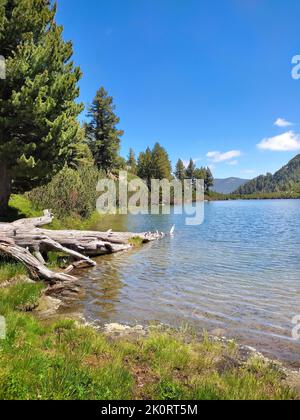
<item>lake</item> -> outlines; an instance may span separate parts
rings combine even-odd
[[[82,280],[86,293],[78,305],[87,320],[101,323],[118,322],[128,324],[145,324],[155,321],[177,326],[187,323],[200,332],[205,329],[212,333],[217,330],[224,335],[254,347],[268,356],[279,359],[300,367],[300,342],[292,339],[293,318],[300,313],[300,200],[275,200],[271,201],[234,201],[205,203],[205,222],[198,226],[185,226],[185,216],[176,215],[142,216],[108,216],[96,228],[100,230],[106,229],[137,231],[157,230],[168,232],[172,225],[176,224],[175,237],[168,236],[161,240],[128,252],[99,258],[97,267],[82,273]]]

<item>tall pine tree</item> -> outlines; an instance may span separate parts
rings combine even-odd
[[[189,162],[188,166],[186,170],[186,174],[187,178],[193,181],[194,181],[195,175],[196,166],[192,158],[191,158]]]
[[[176,165],[175,170],[175,175],[178,180],[183,181],[186,177],[186,169],[182,160],[180,159],[179,159]]]
[[[149,190],[151,187],[151,179],[157,179],[159,180],[166,179],[170,180],[172,177],[171,171],[172,173],[171,163],[167,151],[157,142],[152,150],[148,147],[145,152],[140,153],[138,160],[137,169],[137,175],[142,179],[146,180]]]
[[[139,177],[147,182],[148,189],[149,188],[151,188],[151,181],[153,168],[152,161],[152,153],[149,147],[148,147],[145,152],[142,152],[139,154],[137,168],[137,173],[138,177]]]
[[[137,162],[135,157],[135,153],[133,149],[131,148],[130,148],[128,157],[127,164],[130,169],[130,171],[134,174],[136,173],[137,169]]]
[[[214,178],[210,168],[208,166],[206,169],[205,186],[206,193],[209,193],[212,186],[214,186]]]
[[[90,107],[87,116],[91,119],[87,125],[87,137],[96,163],[99,169],[102,169],[109,172],[118,165],[119,152],[120,148],[120,137],[125,133],[118,129],[117,126],[120,120],[114,112],[115,108],[113,102],[113,98],[109,96],[105,89],[102,86],[97,92],[94,101]]]
[[[63,40],[62,34],[63,28],[55,23],[56,6],[49,0],[0,0],[0,51],[6,60],[6,80],[0,80],[0,214],[5,215],[12,190],[17,192],[26,190],[50,179],[54,173],[61,169],[71,152],[70,145],[82,139],[82,131],[76,117],[82,110],[82,106],[74,101],[79,95],[77,84],[81,75],[79,68],[75,68],[71,59],[73,52],[71,43]]]
[[[166,179],[170,180],[171,179],[171,175],[172,169],[168,154],[165,148],[164,148],[158,143],[156,143],[152,151],[152,177],[159,180]]]

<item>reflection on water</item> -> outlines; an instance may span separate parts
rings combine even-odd
[[[300,201],[280,201],[208,202],[205,207],[205,224],[188,228],[184,223],[184,216],[175,215],[145,216],[112,216],[96,228],[103,231],[108,229],[138,231],[158,230],[167,232],[175,222],[177,231],[173,239],[168,237],[137,250],[99,258],[98,267],[82,273],[82,280],[86,293],[80,304],[86,318],[100,322],[147,323],[155,320],[179,326],[184,322],[190,323],[198,330],[205,328],[212,332],[216,328],[224,330],[224,334],[253,346],[269,355],[300,365],[300,343],[291,339],[292,317],[300,313]]]

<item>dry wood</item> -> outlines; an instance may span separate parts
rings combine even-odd
[[[37,218],[21,219],[11,223],[0,223],[0,252],[24,264],[27,268],[34,279],[41,278],[53,284],[57,282],[63,282],[67,283],[74,282],[76,278],[68,274],[75,268],[80,268],[90,266],[94,266],[97,264],[90,257],[118,252],[127,250],[131,248],[130,240],[134,238],[139,238],[144,243],[156,240],[164,236],[164,233],[132,233],[112,232],[112,230],[107,232],[89,231],[67,230],[58,230],[42,229],[42,226],[49,225],[53,219],[53,215],[49,210],[45,210],[43,216]],[[50,251],[56,251],[66,254],[71,257],[71,262],[69,267],[63,272],[55,272],[46,267],[46,263],[44,257]]]

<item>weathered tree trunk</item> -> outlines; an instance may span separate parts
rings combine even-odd
[[[6,166],[3,162],[0,161],[0,217],[6,215],[8,210],[8,204],[11,192],[11,180],[10,175]]]
[[[42,278],[52,283],[59,281],[71,282],[77,279],[69,274],[74,268],[80,268],[90,266],[94,266],[97,264],[89,257],[118,252],[130,249],[132,246],[130,243],[131,239],[138,238],[144,243],[156,240],[164,236],[163,233],[116,233],[111,231],[105,232],[90,231],[62,230],[57,231],[51,230],[41,229],[42,226],[51,223],[53,219],[53,216],[47,209],[42,217],[18,220],[12,223],[0,223],[0,252],[24,264],[31,274],[32,278]],[[47,268],[43,255],[52,250],[69,255],[71,258],[70,266],[62,273],[53,272]]]

